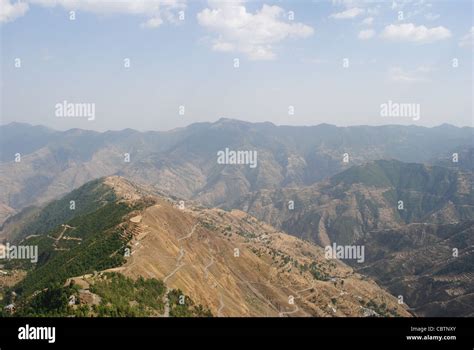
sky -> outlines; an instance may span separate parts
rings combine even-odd
[[[141,130],[166,130],[204,121],[212,122],[224,117],[256,122],[266,121],[287,125],[312,125],[327,123],[341,126],[397,124],[431,126],[447,123],[459,126],[473,126],[473,2],[469,0],[364,1],[360,0],[233,1],[137,0],[106,1],[90,0],[0,0],[1,74],[1,125],[15,121],[48,126],[60,130],[79,128],[103,131],[130,128]],[[73,112],[60,114],[59,105]],[[382,106],[389,107],[390,113],[381,113]],[[91,116],[77,106],[87,106]]]

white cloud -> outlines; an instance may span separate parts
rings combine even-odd
[[[365,12],[364,9],[357,7],[353,7],[341,12],[335,13],[329,16],[330,18],[339,19],[351,19],[356,17],[360,15]]]
[[[468,33],[461,38],[459,42],[459,46],[463,48],[474,48],[474,26],[473,26]]]
[[[392,10],[399,11],[403,10],[403,14],[404,20],[412,19],[416,17],[421,18],[422,15],[426,20],[431,21],[439,19],[440,15],[432,12],[433,7],[432,3],[422,0],[400,0],[396,2],[393,0],[391,7]]]
[[[4,23],[12,21],[19,17],[23,16],[27,12],[28,8],[28,4],[24,2],[18,1],[13,3],[9,0],[0,0],[0,23]]]
[[[371,29],[366,29],[368,30],[361,30],[358,35],[358,38],[362,40],[366,40],[371,38],[375,35],[375,31]]]
[[[288,38],[304,38],[312,35],[314,31],[312,27],[299,23],[293,23],[284,19],[285,11],[281,8],[277,6],[273,6],[263,5],[261,9],[254,14],[247,11],[246,7],[239,3],[231,2],[210,2],[211,8],[207,8],[197,14],[199,24],[216,33],[217,37],[213,39],[213,44],[212,49],[216,51],[233,52],[239,52],[244,54],[251,59],[258,60],[266,60],[275,58],[274,45]]]
[[[451,32],[446,28],[442,26],[428,28],[422,25],[417,26],[412,23],[405,23],[396,25],[393,24],[386,26],[381,34],[381,37],[390,40],[399,41],[403,41],[419,43],[428,43],[449,38],[451,36]]]
[[[110,1],[92,0],[25,0],[24,7],[20,15],[24,14],[28,8],[27,2],[31,4],[46,7],[54,7],[59,6],[69,11],[72,10],[88,12],[101,15],[126,14],[141,16],[146,18],[142,26],[152,28],[157,27],[163,23],[163,18],[169,21],[173,21],[176,16],[175,12],[185,8],[185,0],[114,0]],[[2,3],[2,10],[4,7],[3,3],[8,3],[9,0],[0,0]],[[3,21],[3,9],[2,11],[2,23]]]
[[[362,24],[367,25],[369,26],[373,24],[374,18],[375,17],[369,17],[365,18],[362,22]]]

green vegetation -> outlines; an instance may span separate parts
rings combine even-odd
[[[347,170],[332,177],[331,184],[336,185],[342,183],[349,185],[360,183],[367,186],[386,187],[393,187],[407,190],[426,192],[440,196],[455,189],[456,172],[450,169],[437,166],[427,167],[423,164],[411,163],[405,163],[394,160],[378,160],[365,165],[352,167]]]
[[[77,216],[82,216],[93,212],[106,203],[115,201],[116,197],[114,191],[109,187],[101,183],[101,178],[87,183],[79,188],[71,192],[62,198],[49,203],[39,211],[35,213],[33,218],[31,218],[27,224],[21,227],[19,231],[15,233],[16,241],[30,235],[41,235],[49,232],[60,225],[65,223]],[[75,210],[70,209],[70,201],[75,201]]]
[[[102,298],[100,305],[93,307],[94,312],[100,317],[132,317],[155,316],[163,313],[164,309],[164,305],[162,299],[166,290],[165,286],[163,282],[155,279],[145,279],[141,277],[135,281],[118,273],[106,273],[103,278],[97,281],[91,286],[90,291],[100,296]]]
[[[63,287],[59,284],[52,284],[42,291],[34,295],[26,302],[20,303],[18,307],[15,316],[24,317],[59,317],[73,314],[73,310],[68,306],[68,299],[76,290],[71,287]]]
[[[171,290],[168,295],[170,308],[170,317],[212,317],[210,310],[204,307],[200,303],[199,305],[195,305],[192,299],[185,295],[179,290]]]
[[[389,187],[391,184],[390,179],[386,176],[384,168],[379,166],[377,162],[368,165],[360,166],[355,166],[332,177],[331,182],[335,185],[342,183],[349,185],[356,183],[360,183],[368,186],[385,187]]]
[[[322,266],[318,266],[318,264],[314,261],[310,263],[312,264],[300,264],[299,267],[300,272],[304,272],[309,271],[315,280],[328,281],[329,277],[325,271],[324,271]]]
[[[257,238],[257,235],[255,233],[246,231],[243,231],[239,229],[237,233],[239,235],[245,238],[249,239],[253,239]]]
[[[166,288],[162,281],[139,278],[135,281],[118,273],[105,273],[94,277],[89,291],[82,291],[75,285],[63,286],[68,278],[93,273],[122,265],[125,261],[124,255],[126,247],[131,238],[130,224],[126,218],[131,212],[143,209],[153,203],[146,199],[134,203],[118,202],[114,191],[97,180],[88,183],[59,200],[50,203],[42,209],[36,212],[19,231],[19,238],[30,236],[22,244],[37,245],[39,256],[37,265],[26,262],[14,262],[28,269],[26,277],[15,286],[4,291],[5,298],[1,300],[2,307],[14,300],[16,308],[15,316],[101,316],[126,317],[163,315],[165,306],[163,300]],[[201,305],[197,305],[186,295],[182,301],[181,291],[170,291],[170,316],[212,316],[209,310]],[[96,298],[95,302],[77,303],[81,296]],[[70,199],[76,202],[76,210],[71,210],[69,204]],[[205,222],[204,226],[208,225],[215,228],[214,224]],[[12,299],[13,291],[17,292],[17,297]],[[58,239],[62,233],[62,240]],[[2,308],[2,315],[6,315]]]
[[[215,231],[217,228],[214,222],[210,221],[201,220],[200,223],[203,227],[210,230]]]
[[[394,317],[398,317],[401,315],[397,312],[396,308],[389,309],[386,303],[379,304],[373,300],[369,300],[366,304],[364,300],[360,300],[361,305],[365,306],[365,307],[374,311],[379,315],[383,317],[390,317],[390,316]]]
[[[124,262],[124,251],[128,238],[123,236],[122,230],[116,226],[121,222],[126,214],[136,209],[136,207],[114,202],[106,204],[94,212],[77,217],[67,223],[76,228],[72,231],[75,237],[80,236],[83,240],[78,242],[68,250],[54,250],[51,239],[46,235],[34,238],[27,244],[39,244],[39,261],[37,267],[29,271],[25,279],[21,282],[15,288],[19,294],[27,295],[52,283],[63,283],[68,277],[77,276],[118,266]]]
[[[252,246],[251,245],[250,249],[253,253],[259,257],[263,256],[262,255],[262,252],[260,248],[256,248]]]
[[[344,196],[349,187],[354,184],[361,184],[371,187],[378,187],[387,189],[383,194],[384,198],[403,222],[407,223],[423,221],[427,215],[439,209],[449,201],[455,205],[459,216],[461,220],[473,219],[474,215],[472,204],[474,200],[474,190],[466,193],[458,191],[458,183],[461,175],[455,170],[438,166],[429,167],[422,164],[412,163],[405,163],[394,160],[379,160],[368,164],[352,167],[343,172],[331,177],[331,186],[324,190],[334,198],[339,198],[340,195]],[[363,217],[364,226],[367,226],[370,217],[377,221],[379,214],[377,204],[365,199],[362,195],[358,194],[356,198],[359,210]],[[335,209],[338,215],[344,214],[344,207],[339,206]],[[404,210],[397,210],[399,200],[403,201]],[[345,232],[347,227],[337,228]],[[344,226],[350,226],[352,223],[344,223]]]
[[[64,317],[68,316],[83,317],[95,316],[100,317],[142,317],[163,315],[165,307],[163,300],[166,292],[166,287],[162,281],[153,278],[147,279],[140,277],[136,280],[117,273],[104,273],[94,278],[90,286],[90,292],[96,295],[100,301],[99,305],[80,304],[80,294],[85,292],[73,283],[66,286],[57,283],[49,285],[48,287],[17,303],[15,317]],[[179,290],[173,290],[169,292],[170,317],[212,317],[210,310],[200,305],[196,305],[192,299],[184,294]],[[10,315],[4,313],[2,307],[0,315],[6,317]]]

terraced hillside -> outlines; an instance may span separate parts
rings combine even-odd
[[[11,267],[28,270],[26,277],[10,289],[4,290],[6,302],[11,301],[11,290],[17,293],[16,301],[20,314],[33,310],[31,305],[44,305],[43,293],[55,292],[60,300],[78,294],[76,302],[64,308],[55,309],[57,313],[78,314],[90,312],[99,315],[115,314],[114,302],[121,306],[119,315],[139,315],[144,313],[167,316],[179,315],[254,316],[410,316],[404,305],[369,279],[354,272],[352,268],[337,260],[326,259],[322,249],[299,239],[280,232],[243,212],[187,206],[165,197],[156,196],[120,177],[109,177],[77,189],[82,195],[77,201],[100,188],[111,189],[115,198],[103,201],[103,194],[95,197],[96,210],[68,219],[29,238],[24,229],[28,227],[42,227],[42,211],[48,208],[39,209],[34,219],[25,220],[25,227],[20,220],[12,220],[16,230],[7,230],[12,240],[19,239],[24,244],[38,244],[40,248],[40,259],[36,267],[26,263]],[[137,307],[127,310],[124,299],[109,293],[106,280],[111,280],[147,294],[142,285],[146,282],[159,286],[161,292],[154,294],[156,305],[140,305],[140,299],[128,300],[129,304]],[[118,277],[109,273],[123,275],[130,279],[114,281]],[[54,222],[60,218],[48,217]],[[48,205],[59,205],[60,201]],[[185,311],[181,303],[184,299]]]

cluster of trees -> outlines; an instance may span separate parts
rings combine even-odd
[[[196,305],[191,298],[183,294],[182,290],[174,289],[169,292],[168,296],[170,308],[170,317],[211,317],[213,316],[210,310],[200,304]]]
[[[68,304],[69,296],[77,291],[72,287],[64,287],[58,283],[53,283],[43,290],[26,299],[21,300],[16,307],[16,311],[15,316],[22,317],[59,317],[69,315],[73,313]]]
[[[380,304],[379,304],[373,300],[369,300],[366,304],[364,301],[360,301],[361,304],[370,309],[374,311],[379,315],[383,317],[388,317],[392,316],[394,317],[398,317],[400,316],[396,309],[397,308],[388,308],[388,306],[384,302]]]
[[[93,307],[94,312],[101,317],[134,317],[155,316],[164,312],[163,298],[166,288],[163,282],[156,279],[145,279],[140,277],[135,281],[127,277],[117,273],[107,273],[104,278],[97,281],[91,286],[90,290],[102,298],[100,305]]]
[[[164,301],[166,286],[162,281],[153,278],[147,279],[140,277],[135,280],[118,273],[105,273],[94,278],[90,286],[90,292],[100,297],[100,303],[97,305],[79,304],[80,287],[72,283],[66,286],[59,283],[49,284],[46,288],[20,300],[16,306],[15,316],[26,317],[64,317],[68,316],[83,317],[142,317],[163,315],[165,306]],[[179,290],[171,290],[168,295],[171,317],[212,317],[212,312],[200,304],[196,305],[192,299],[184,294]],[[0,316],[10,316],[1,310]]]
[[[325,271],[320,267],[319,267],[317,263],[313,261],[309,265],[307,264],[300,264],[299,267],[300,271],[304,272],[308,270],[311,274],[316,280],[327,281],[329,280],[329,277]]]
[[[119,266],[125,262],[124,251],[126,243],[121,235],[121,231],[116,226],[122,222],[124,216],[136,208],[123,203],[112,202],[101,207],[94,212],[76,217],[67,223],[76,228],[72,231],[76,237],[81,237],[82,241],[65,251],[55,251],[51,243],[51,239],[46,236],[37,237],[40,255],[40,260],[37,267],[29,271],[25,279],[16,286],[17,293],[24,295],[28,295],[47,286],[52,283],[64,283],[67,278]]]
[[[29,235],[42,235],[54,229],[58,226],[67,222],[78,215],[84,215],[96,211],[102,205],[108,202],[112,202],[116,200],[116,195],[110,187],[100,183],[100,179],[90,182],[71,192],[64,197],[58,200],[52,201],[39,211],[35,215],[29,223],[23,226],[17,236],[19,240]],[[73,207],[71,207],[71,201],[73,201]]]

